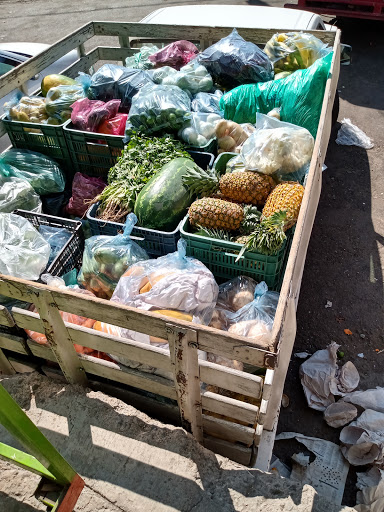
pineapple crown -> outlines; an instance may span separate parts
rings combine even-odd
[[[280,250],[286,238],[284,230],[287,212],[283,210],[281,210],[266,218],[262,218],[259,224],[255,226],[253,232],[248,236],[248,240],[241,250],[236,261],[243,255],[245,251],[255,251],[267,255],[274,255]]]
[[[261,217],[261,213],[256,206],[250,205],[244,205],[244,219],[241,226],[240,230],[242,235],[248,235],[252,233],[255,227],[260,221]]]
[[[209,196],[216,192],[219,188],[220,174],[213,169],[209,169],[205,170],[198,168],[193,167],[188,169],[182,178],[183,185],[187,187],[189,191],[191,196],[195,195],[200,197],[204,197]]]

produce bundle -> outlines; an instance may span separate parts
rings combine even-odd
[[[24,149],[17,149],[13,148],[3,153],[0,157],[0,177],[15,177],[26,180],[33,188],[37,194],[44,195],[63,192],[65,185],[65,178],[63,173],[55,161],[49,157],[39,153]]]
[[[278,175],[280,178],[289,175],[294,178],[301,179],[304,175],[305,171],[304,167],[309,164],[312,157],[314,145],[314,139],[307,129],[289,123],[285,123],[275,118],[258,113],[256,117],[256,129],[243,144],[238,159],[243,163],[246,170],[258,171],[263,174],[272,175]],[[302,171],[301,175],[294,175],[300,171]]]
[[[179,130],[190,116],[191,105],[191,101],[187,93],[178,87],[170,85],[148,85],[140,90],[133,98],[128,120],[134,128],[141,132],[149,134],[161,131],[171,132]]]
[[[214,93],[210,93],[202,92],[196,94],[193,99],[191,105],[192,111],[196,112],[207,113],[213,113],[222,116],[222,113],[219,106],[220,100],[223,95],[222,91],[218,88]]]
[[[90,100],[86,97],[75,102],[72,106],[71,120],[75,128],[83,131],[96,132],[98,129],[100,124],[104,121],[117,116],[121,101],[119,100],[111,100],[106,103],[98,100]]]
[[[289,122],[305,128],[315,137],[317,132],[323,100],[324,92],[332,61],[332,52],[326,56],[318,60],[307,69],[299,70],[285,78],[279,80],[262,83],[242,85],[226,93],[220,101],[220,107],[224,112],[224,117],[239,123],[255,123],[258,111],[265,114],[276,108],[281,107],[280,117],[282,121]]]
[[[273,79],[273,65],[268,57],[258,46],[253,43],[245,41],[234,28],[231,34],[209,47],[196,57],[197,62],[205,66],[213,78],[215,82],[224,87],[230,89],[239,85],[250,83],[265,82]]]
[[[210,140],[215,137],[215,129],[217,125],[222,119],[221,115],[215,114],[197,113],[193,112],[190,119],[185,124],[178,134],[181,139],[190,145],[199,147],[207,145]]]
[[[191,158],[185,151],[182,143],[173,139],[169,136],[161,137],[147,137],[139,134],[133,133],[115,166],[110,169],[108,176],[108,185],[99,196],[95,198],[94,202],[100,201],[98,212],[99,218],[116,222],[122,222],[133,209],[138,195],[147,183],[165,164],[178,157]]]
[[[291,32],[289,33],[279,33],[274,35],[267,43],[263,50],[274,64],[274,69],[275,75],[284,72],[293,72],[299,69],[305,69],[312,65],[316,60],[325,56],[332,50],[319,39],[313,35],[301,32]]]
[[[184,40],[180,40],[169,44],[155,53],[148,56],[148,59],[157,67],[169,66],[178,70],[194,58],[198,53],[197,47],[191,42]]]
[[[83,77],[83,81],[88,81],[89,85],[88,92],[88,97],[91,99],[100,100],[106,102],[115,99],[121,99],[121,104],[120,109],[122,113],[128,113],[130,108],[133,97],[137,94],[142,87],[149,84],[154,84],[149,74],[143,70],[129,68],[113,64],[105,64],[91,76],[80,73]]]
[[[119,303],[157,313],[163,316],[197,323],[206,324],[210,322],[218,294],[218,287],[212,274],[200,261],[186,256],[186,243],[181,239],[178,243],[178,251],[153,260],[144,261],[130,267],[121,278],[111,300]],[[168,348],[168,344],[166,340],[136,332],[128,329],[124,329],[103,323],[99,323],[93,327],[102,332],[108,332],[118,336],[161,347]],[[112,357],[121,363],[132,367],[139,367],[143,370],[153,372],[154,368],[135,363],[126,358],[114,356]]]
[[[19,209],[23,209],[34,212],[39,213],[41,212],[42,204],[40,198],[28,181],[20,178],[12,177],[7,178],[0,176],[0,213],[11,213],[15,210]]]
[[[239,153],[243,145],[248,138],[255,130],[254,126],[248,123],[246,124],[240,125],[232,121],[222,120],[217,123],[215,130],[218,144],[218,153],[227,152],[235,152]]]
[[[156,45],[148,43],[148,44],[141,46],[140,51],[131,56],[127,57],[125,61],[125,66],[128,68],[148,70],[153,68],[154,64],[149,60],[149,56],[157,52],[159,49]]]
[[[210,92],[213,86],[212,78],[205,67],[199,64],[195,61],[192,61],[178,71],[168,66],[153,70],[151,73],[151,77],[156,84],[169,85],[174,85],[193,94],[196,94],[202,92]]]
[[[50,117],[47,124],[61,124],[68,120],[71,116],[71,106],[78,100],[85,98],[85,93],[82,85],[59,85],[59,86],[50,88],[46,96],[45,102],[46,106],[46,110]],[[54,118],[58,121],[56,123],[52,122]]]
[[[135,214],[130,214],[127,218],[123,234],[114,236],[94,236],[86,240],[82,267],[78,277],[79,283],[98,297],[107,299],[111,298],[112,294],[120,278],[124,273],[128,267],[140,261],[149,259],[146,251],[142,248],[130,238],[130,234],[137,221]]]

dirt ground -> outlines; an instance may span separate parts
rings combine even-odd
[[[361,378],[360,390],[383,384],[384,353],[376,352],[384,349],[383,328],[383,315],[384,209],[383,205],[384,189],[383,171],[384,119],[384,42],[381,23],[353,21],[340,23],[343,33],[343,41],[353,46],[353,65],[342,68],[339,81],[340,107],[339,121],[345,117],[350,119],[374,140],[375,147],[368,151],[355,147],[338,146],[334,141],[337,127],[330,142],[326,159],[327,169],[323,175],[323,189],[308,251],[297,314],[298,329],[294,352],[307,351],[311,353],[326,346],[333,340],[340,344],[345,355],[343,361],[351,360],[359,370]],[[156,8],[193,2],[162,1],[148,0],[145,4],[131,1],[111,0],[107,7],[99,0],[85,0],[79,4],[71,0],[2,0],[2,15],[0,41],[20,41],[25,40],[52,43],[91,19],[137,21]],[[292,358],[284,390],[290,399],[290,405],[281,411],[278,431],[294,431],[338,442],[339,431],[328,427],[322,419],[322,414],[307,407],[298,376],[300,361]],[[293,441],[275,443],[275,453],[285,461],[302,447]],[[351,469],[343,500],[347,504],[355,504],[355,471]],[[257,0],[241,1],[223,1],[219,3],[283,6],[280,0],[267,3]],[[352,335],[346,336],[343,329],[351,329]],[[328,301],[332,302],[332,308],[324,308]]]
[[[312,487],[241,466],[202,447],[184,429],[159,422],[115,398],[79,387],[64,385],[35,373],[1,379],[4,386],[46,436],[83,478],[86,485],[75,508],[75,512],[130,512],[143,511],[170,512],[174,511],[193,512],[245,512],[250,510],[263,512],[354,512],[348,507],[335,506],[317,494]],[[32,512],[46,509],[33,495],[39,478],[12,465],[0,462],[0,510],[6,512]],[[1,441],[21,449],[10,435],[0,427]]]

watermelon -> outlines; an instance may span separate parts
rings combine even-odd
[[[134,212],[138,218],[139,224],[141,227],[163,231],[173,231],[185,215],[193,199],[186,186],[183,185],[182,179],[184,175],[188,170],[193,169],[199,170],[198,166],[189,158],[179,157],[164,165],[161,169],[155,176],[151,178],[139,194],[135,203]]]

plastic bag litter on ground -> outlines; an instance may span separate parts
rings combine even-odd
[[[338,132],[336,143],[340,145],[352,145],[364,148],[365,149],[370,149],[374,147],[374,145],[370,138],[360,129],[355,125],[351,121],[349,118],[344,118],[341,122],[341,127]]]

